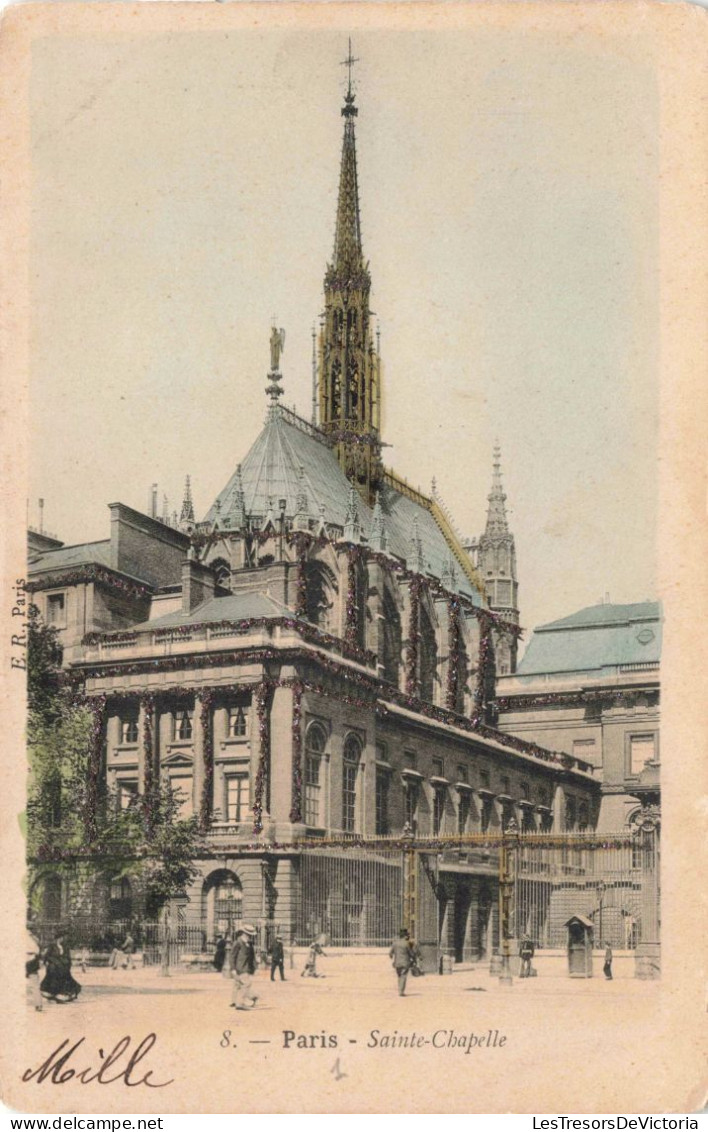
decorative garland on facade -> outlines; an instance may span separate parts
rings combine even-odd
[[[254,788],[253,819],[253,831],[255,836],[263,831],[263,818],[264,800],[267,809],[270,772],[270,722],[269,703],[271,691],[274,685],[272,681],[262,681],[256,688],[255,699],[259,738],[258,765]]]
[[[97,835],[97,814],[99,790],[99,782],[101,771],[102,742],[107,700],[105,695],[85,698],[82,702],[91,713],[91,728],[86,805],[86,829],[89,846],[95,842]]]
[[[456,598],[452,597],[448,599],[448,661],[446,691],[446,707],[453,712],[457,710],[460,676],[460,666],[461,632],[459,620],[460,605]]]
[[[295,610],[297,618],[305,618],[307,614],[307,540],[301,538],[294,542],[296,551],[297,563],[296,594]]]
[[[187,638],[194,632],[203,632],[207,630],[233,629],[233,635],[246,635],[255,628],[284,628],[295,632],[309,643],[317,644],[341,653],[345,658],[371,667],[375,667],[376,657],[373,652],[361,649],[355,641],[351,642],[327,633],[315,626],[296,618],[280,617],[271,618],[263,617],[253,617],[236,621],[228,619],[211,622],[199,622],[154,630],[155,640],[162,640],[168,638]],[[138,633],[89,633],[82,640],[83,645],[91,646],[137,640]]]
[[[144,693],[140,698],[143,714],[143,808],[145,827],[148,835],[152,832],[157,790],[160,786],[155,782],[154,769],[154,745],[153,738],[155,719],[155,706],[156,698],[153,693]]]
[[[474,698],[474,710],[472,718],[473,723],[478,729],[482,724],[482,718],[486,697],[486,687],[489,666],[491,662],[492,641],[491,626],[487,621],[480,621],[480,628],[479,659],[478,665]]]
[[[420,637],[420,597],[422,586],[422,579],[419,575],[415,575],[410,578],[409,586],[410,602],[408,639],[406,651],[405,674],[405,683],[407,696],[415,697],[418,690],[418,668]]]
[[[347,585],[346,606],[345,641],[350,648],[357,648],[359,615],[357,595],[358,562],[354,547],[350,545],[347,551]]]
[[[274,660],[284,663],[314,661],[324,670],[351,687],[355,686],[370,696],[369,705],[373,705],[376,698],[381,697],[424,718],[493,740],[497,743],[549,763],[554,763],[565,768],[575,766],[583,770],[590,766],[572,756],[547,750],[534,743],[495,730],[484,725],[479,711],[475,711],[471,719],[444,708],[422,701],[417,697],[399,691],[390,686],[382,689],[374,676],[367,673],[351,670],[324,654],[310,654],[297,649],[279,651],[262,647],[233,654],[215,654],[189,658],[170,657],[160,661],[160,671],[178,671],[184,667],[205,668],[240,663],[263,663]],[[145,670],[136,664],[116,667],[115,671],[97,670],[89,675],[99,676],[131,674]],[[162,689],[165,695],[194,695],[196,690],[178,686]],[[254,685],[213,685],[212,690],[216,693],[227,693],[237,688],[247,688],[251,692]],[[357,700],[338,691],[337,697],[343,702],[359,705],[368,701]],[[290,686],[290,682],[269,681],[269,687]],[[385,703],[374,707],[380,715],[386,715]],[[116,698],[120,698],[141,693],[116,692]],[[156,666],[154,662],[147,662],[147,670],[153,672]]]
[[[303,684],[299,681],[293,681],[291,685],[293,694],[292,721],[292,787],[290,821],[295,823],[303,821],[302,805],[303,791],[302,740],[302,704]]]
[[[116,589],[131,597],[145,598],[152,595],[152,588],[137,582],[121,578],[108,569],[95,565],[88,565],[68,572],[49,577],[40,578],[34,581],[29,580],[25,587],[28,592],[34,592],[61,587],[96,582],[100,583],[110,588]]]
[[[213,725],[212,708],[214,696],[213,690],[198,690],[197,697],[200,704],[200,715],[202,746],[202,764],[203,780],[199,815],[201,830],[207,830],[210,824],[213,812],[214,758]]]

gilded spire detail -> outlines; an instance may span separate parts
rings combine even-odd
[[[351,69],[356,60],[349,40],[349,53],[344,61],[349,73],[342,114],[344,123],[333,255],[324,278],[325,306],[321,330],[318,368],[319,426],[333,438],[340,466],[368,505],[372,506],[381,474],[380,441],[380,360],[374,345],[370,319],[370,276],[362,245],[355,131],[355,122],[358,112],[352,87]]]

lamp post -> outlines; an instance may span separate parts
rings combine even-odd
[[[603,914],[604,896],[606,889],[606,885],[604,881],[599,881],[596,887],[598,898],[598,911],[599,939],[600,947],[602,947],[604,943],[603,924]]]
[[[518,842],[518,828],[515,820],[512,816],[503,832],[502,841],[500,848],[500,870],[499,874],[500,908],[501,960],[500,985],[512,985],[513,981],[510,964],[512,931],[511,926],[514,883],[514,857]]]

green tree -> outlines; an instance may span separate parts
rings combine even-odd
[[[123,809],[116,791],[108,790],[103,782],[97,792],[90,781],[94,719],[90,709],[77,700],[61,668],[62,652],[56,629],[44,624],[35,605],[28,613],[28,722],[27,727],[29,771],[27,810],[27,847],[30,881],[48,864],[72,882],[74,914],[90,912],[97,877],[129,878],[144,895],[147,915],[155,915],[185,890],[198,871],[193,862],[198,850],[199,826],[197,817],[179,818],[180,797],[168,783],[157,784],[149,800],[139,798]],[[149,801],[150,821],[145,819]]]

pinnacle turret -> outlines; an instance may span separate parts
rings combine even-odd
[[[195,520],[195,515],[191,491],[191,483],[190,476],[187,475],[185,481],[184,497],[182,504],[179,522],[180,526],[185,525],[194,524]]]
[[[493,469],[491,490],[488,496],[488,506],[486,527],[485,534],[492,536],[498,536],[510,533],[506,512],[506,495],[503,490],[501,474],[501,451],[498,443],[494,446],[493,459]]]

